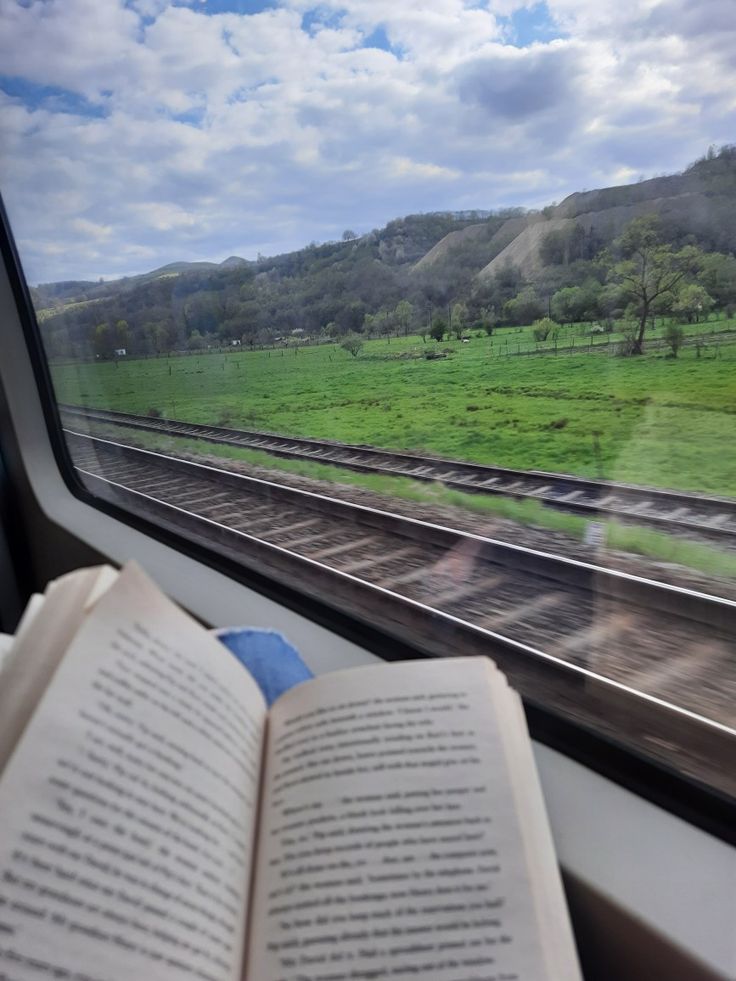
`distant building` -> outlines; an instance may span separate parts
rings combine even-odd
[[[121,357],[126,356],[127,352],[127,348],[120,348],[114,350],[114,355],[117,357]]]
[[[231,346],[241,346],[241,340],[237,339],[231,341]]]

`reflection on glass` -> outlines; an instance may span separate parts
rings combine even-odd
[[[715,16],[671,10],[665,36],[655,18],[594,4],[438,5],[421,11],[373,11],[355,0],[311,8],[285,3],[130,4],[62,17],[38,4],[7,6],[0,20],[11,40],[0,106],[10,138],[0,153],[0,171],[73,459],[92,491],[210,543],[219,550],[433,653],[490,653],[530,698],[731,791],[725,768],[734,727],[736,599],[735,401],[736,325],[736,147],[711,144],[727,127],[733,73]],[[685,136],[679,122],[685,106],[696,122]]]

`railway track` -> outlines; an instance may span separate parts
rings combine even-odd
[[[154,433],[199,439],[208,442],[257,449],[279,457],[318,461],[358,471],[405,477],[424,482],[439,482],[450,488],[467,492],[536,500],[545,505],[594,518],[615,518],[668,529],[674,529],[711,538],[736,540],[736,501],[726,498],[639,487],[632,485],[552,473],[519,470],[300,437],[292,437],[257,431],[241,430],[147,417],[110,410],[93,410],[78,406],[61,405],[62,419],[72,427],[80,421],[117,425]]]
[[[389,633],[436,654],[490,653],[527,698],[550,704],[600,729],[616,713],[625,712],[626,730],[658,756],[669,754],[687,730],[686,756],[678,752],[677,765],[690,758],[699,775],[705,765],[718,785],[732,780],[724,763],[724,738],[731,753],[734,744],[725,734],[734,727],[736,603],[498,541],[129,446],[67,430],[68,443],[81,477],[97,494],[184,529],[187,534],[301,590],[306,590],[369,623],[384,622]]]

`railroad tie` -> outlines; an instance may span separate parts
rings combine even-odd
[[[314,518],[304,519],[278,528],[278,533],[281,534],[291,533],[291,532],[313,526],[321,520],[319,518],[313,517]]]
[[[227,524],[239,529],[248,530],[264,522],[273,522],[273,508],[269,505],[261,505],[249,508],[245,511],[231,500],[211,509],[207,516],[218,523]]]
[[[433,598],[430,605],[437,608],[447,605],[457,601],[464,601],[483,593],[495,587],[503,581],[502,576],[492,576],[481,581],[475,584],[468,584],[454,587],[441,593]]]
[[[224,515],[218,522],[234,529],[256,537],[266,532],[272,531],[274,522],[274,517],[273,508],[269,506],[264,513],[259,516],[253,517],[249,511],[245,516],[242,512],[235,512],[230,515]]]
[[[402,585],[408,585],[420,579],[428,577],[428,567],[425,562],[418,568],[412,569],[407,572],[397,576],[389,576],[378,580],[377,585],[395,592],[394,587]]]
[[[341,567],[341,571],[351,574],[353,574],[366,568],[375,568],[404,558],[412,553],[416,555],[416,548],[412,546],[408,546],[395,551],[357,560]]]
[[[725,661],[731,656],[724,642],[716,640],[695,645],[695,651],[691,645],[680,655],[672,659],[663,659],[656,666],[633,673],[626,681],[629,686],[651,694],[657,694],[665,685],[682,680],[690,684],[694,683],[704,668],[712,669],[714,660]]]
[[[341,554],[345,552],[353,551],[375,542],[375,536],[371,535],[360,539],[350,541],[340,544],[329,546],[310,555],[310,558],[320,561],[326,558],[330,558]]]
[[[335,529],[331,527],[329,531],[315,531],[314,534],[302,536],[294,540],[281,543],[279,546],[291,551],[296,548],[306,546],[323,540],[330,534],[336,534]],[[274,529],[274,535],[278,535],[280,530],[278,527]]]
[[[582,630],[576,631],[563,638],[554,645],[550,653],[556,656],[561,656],[575,654],[584,648],[588,648],[588,654],[595,654],[599,645],[603,642],[607,641],[627,627],[631,622],[631,615],[627,613],[609,614],[605,620],[599,621]]]
[[[479,625],[484,629],[494,632],[501,627],[506,626],[532,614],[538,613],[546,609],[560,604],[567,599],[567,595],[560,592],[553,591],[544,594],[529,603],[521,603],[513,608],[481,619]]]

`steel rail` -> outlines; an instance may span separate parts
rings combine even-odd
[[[662,528],[676,528],[701,535],[719,538],[736,538],[736,499],[652,488],[543,471],[514,469],[350,444],[250,430],[238,430],[209,425],[145,417],[131,413],[60,404],[63,415],[165,435],[194,438],[212,443],[256,449],[282,458],[307,459],[362,472],[405,477],[424,482],[440,483],[449,488],[467,492],[536,500],[557,509],[590,517],[603,516],[632,520]]]
[[[705,769],[711,782],[731,793],[735,792],[725,762],[733,748],[734,728],[652,693],[648,693],[592,669],[578,658],[567,659],[498,629],[491,629],[444,608],[440,596],[421,600],[404,594],[396,583],[381,584],[299,551],[293,544],[274,544],[271,518],[266,531],[252,529],[248,511],[240,511],[245,526],[238,528],[217,517],[216,507],[207,514],[213,484],[224,495],[229,488],[269,502],[278,517],[289,507],[300,516],[323,514],[326,528],[344,528],[357,539],[371,530],[442,551],[471,547],[474,558],[491,566],[580,591],[612,596],[626,608],[635,607],[645,619],[669,620],[695,623],[691,636],[722,632],[731,644],[736,633],[736,603],[523,547],[291,488],[268,481],[78,433],[68,433],[79,471],[100,495],[114,501],[126,496],[139,511],[142,503],[202,542],[306,590],[314,590],[368,623],[383,622],[394,635],[433,654],[491,654],[512,681],[533,702],[551,705],[640,749],[642,741],[649,751],[701,777]],[[96,461],[109,455],[111,472],[96,472]],[[132,465],[141,468],[129,487],[126,469]],[[173,485],[181,503],[166,496]],[[83,461],[81,446],[94,447]],[[185,503],[201,497],[206,505]],[[141,487],[143,468],[149,473]]]
[[[199,474],[216,479],[220,485],[241,489],[246,487],[257,488],[262,495],[292,505],[297,501],[313,510],[319,510],[354,526],[368,526],[446,550],[456,549],[467,543],[478,558],[598,594],[602,593],[635,603],[640,607],[701,623],[736,635],[736,601],[678,586],[659,582],[629,573],[429,522],[266,480],[149,450],[133,447],[87,434],[65,430],[71,436],[114,448],[123,456],[160,462],[170,470],[184,474]]]

